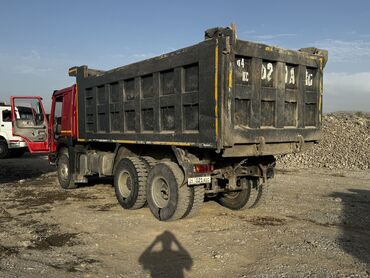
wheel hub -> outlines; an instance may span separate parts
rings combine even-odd
[[[229,199],[234,199],[238,198],[238,197],[240,193],[240,191],[231,191],[233,192],[229,192],[228,191],[227,196]]]
[[[118,187],[121,195],[125,198],[126,198],[130,195],[132,188],[132,179],[130,175],[127,171],[125,171],[120,174],[118,182],[119,186]]]
[[[68,169],[68,165],[64,164],[60,165],[60,174],[62,178],[62,179],[66,180],[68,178],[68,174],[69,170]]]
[[[167,182],[164,178],[157,178],[153,183],[152,190],[152,194],[153,200],[155,204],[158,208],[163,208],[167,206],[169,202],[170,198],[170,190],[169,186]]]

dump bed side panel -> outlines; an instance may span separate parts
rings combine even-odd
[[[184,145],[192,145],[204,147],[216,147],[215,80],[215,71],[217,67],[215,63],[216,49],[217,49],[216,40],[209,40],[199,44],[171,53],[106,72],[96,72],[96,76],[89,76],[89,72],[85,66],[77,69],[79,141],[103,141],[129,143]]]
[[[78,108],[78,136],[80,141],[97,141],[142,144],[164,144],[215,148],[219,151],[235,149],[229,155],[256,155],[275,154],[272,145],[279,145],[279,153],[286,153],[300,150],[304,142],[315,142],[320,139],[323,69],[327,57],[315,51],[292,51],[235,39],[235,33],[230,29],[215,28],[212,33],[206,33],[206,40],[196,45],[154,58],[105,72],[92,70],[85,66],[77,68]],[[252,151],[242,153],[234,146],[252,146]],[[261,151],[261,145],[269,144],[265,151]]]
[[[236,40],[230,53],[225,59],[224,70],[230,72],[224,86],[225,95],[223,120],[224,122],[223,143],[225,147],[241,144],[294,142],[309,141],[317,141],[320,137],[321,115],[323,56],[295,51],[291,51],[245,41]]]

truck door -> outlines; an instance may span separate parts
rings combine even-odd
[[[48,120],[44,108],[42,104],[41,97],[11,97],[12,120],[13,124],[13,135],[22,137],[27,144],[30,153],[49,153],[48,130]]]
[[[11,139],[9,138],[13,137],[12,132],[12,128],[11,113],[11,109],[6,107],[4,107],[0,116],[1,118],[0,123],[1,121],[1,129],[0,127],[1,133],[2,133],[6,136],[3,136],[8,139]]]
[[[54,154],[57,150],[58,141],[65,140],[66,138],[75,137],[76,132],[75,127],[74,105],[74,101],[75,85],[61,90],[53,92],[51,111],[49,121],[49,130],[50,152]]]

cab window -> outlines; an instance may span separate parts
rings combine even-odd
[[[57,137],[59,136],[61,132],[62,116],[63,98],[64,97],[57,97],[55,100],[54,120],[54,136]]]
[[[14,100],[14,104],[18,111],[16,115],[17,120],[28,120],[32,122],[34,126],[39,126],[43,124],[45,119],[44,118],[43,112],[41,106],[41,104],[38,99],[33,99],[29,98],[31,99],[16,99]]]
[[[11,122],[11,111],[9,110],[3,110],[2,113],[2,121],[5,122]]]

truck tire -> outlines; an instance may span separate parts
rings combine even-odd
[[[265,199],[267,189],[267,185],[262,185],[259,179],[251,179],[241,178],[241,182],[245,183],[245,188],[240,191],[236,191],[222,194],[218,201],[221,205],[228,208],[232,210],[239,210],[255,208],[259,205],[262,204]]]
[[[267,199],[268,194],[269,184],[268,183],[262,184],[264,183],[261,183],[260,179],[255,179],[252,184],[251,191],[249,203],[249,208],[256,208],[260,206],[265,204]]]
[[[182,218],[188,217],[192,217],[196,215],[200,210],[203,205],[205,193],[205,190],[203,185],[199,185],[201,186],[196,186],[190,187],[191,194],[190,195],[190,200],[189,205],[186,212]]]
[[[144,156],[140,157],[141,159],[147,167],[147,171],[149,172],[151,168],[155,166],[158,162],[157,160],[152,157],[148,156]]]
[[[121,160],[118,164],[115,170],[114,177],[114,181],[115,193],[118,201],[123,208],[128,209],[137,209],[141,208],[145,205],[146,201],[146,190],[147,170],[146,166],[143,161],[139,158],[135,157],[129,157]]]
[[[8,157],[9,156],[9,152],[8,145],[6,141],[0,141],[0,159],[3,159]]]
[[[144,156],[140,157],[142,161],[143,161],[146,166],[146,167],[148,174],[152,167],[154,167],[158,162],[158,161],[152,157],[148,156]],[[147,207],[147,201],[144,205],[144,207]]]
[[[150,171],[148,175],[147,186],[147,199],[148,205],[153,215],[160,221],[171,221],[179,219],[183,217],[187,211],[191,201],[190,194],[191,196],[191,189],[185,184],[183,184],[184,179],[184,175],[181,169],[175,162],[165,161],[154,166]]]
[[[73,181],[72,176],[70,172],[69,165],[69,157],[68,152],[61,150],[58,156],[57,169],[57,174],[59,182],[62,188],[67,189],[72,189],[77,188],[77,184]]]

